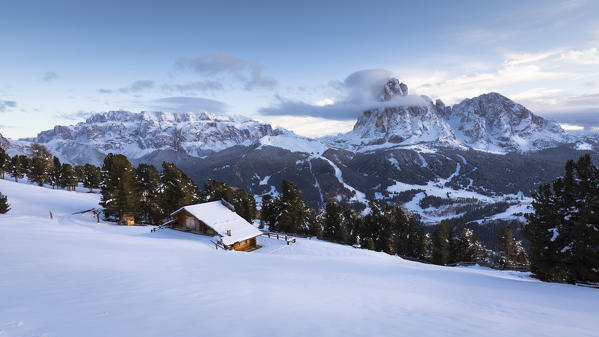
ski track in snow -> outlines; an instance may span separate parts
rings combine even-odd
[[[341,171],[332,161],[327,158],[323,156],[319,156],[318,158],[320,158],[328,162],[333,168],[335,172],[335,175],[340,183],[346,188],[355,193],[350,200],[354,200],[362,203],[366,205],[368,204],[368,202],[364,193],[359,191],[348,184],[344,182]]]
[[[12,208],[8,214],[0,215],[0,336],[21,336],[101,337],[110,336],[304,336],[490,336],[596,336],[596,308],[599,298],[598,290],[564,284],[544,283],[529,277],[528,273],[492,270],[481,267],[444,267],[413,262],[385,254],[322,241],[298,238],[297,243],[287,246],[284,241],[265,237],[257,238],[262,248],[250,253],[215,250],[210,237],[166,229],[150,232],[153,226],[120,226],[103,222],[98,224],[92,216],[71,213],[98,206],[99,195],[50,189],[0,180],[0,190],[7,195]],[[50,220],[48,210],[53,210],[54,219]]]
[[[312,170],[312,167],[311,160],[308,159],[308,161],[310,172],[313,177],[315,182],[314,186],[318,189],[321,203],[324,204],[324,199],[322,191],[319,183],[317,178],[314,174]]]
[[[420,152],[416,152],[421,162],[422,167],[428,167],[428,164],[424,157]]]

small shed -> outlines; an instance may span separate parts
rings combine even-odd
[[[120,219],[119,223],[122,225],[130,226],[135,225],[135,218],[133,213],[123,213]]]
[[[199,204],[184,206],[172,213],[171,216],[175,218],[172,224],[172,228],[199,234],[214,236],[219,236],[221,241],[226,248],[241,251],[253,250],[258,248],[256,238],[263,233],[232,210],[232,206],[225,201],[214,201]]]

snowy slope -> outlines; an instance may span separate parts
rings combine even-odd
[[[599,301],[597,290],[568,285],[543,283],[516,272],[502,272],[479,268],[449,268],[410,262],[388,255],[315,240],[299,239],[296,245],[286,246],[274,239],[260,238],[258,243],[264,247],[252,253],[215,250],[207,237],[169,230],[150,231],[150,227],[122,227],[104,223],[98,224],[90,217],[70,213],[96,205],[97,195],[59,191],[0,180],[0,190],[7,195],[14,209],[0,219],[0,336],[240,336],[505,336],[514,335],[537,336],[596,336],[596,305]],[[52,209],[58,217],[49,219],[47,209]]]

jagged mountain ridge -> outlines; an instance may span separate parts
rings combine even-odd
[[[417,105],[412,98],[407,103],[398,99],[409,97],[407,85],[393,78],[383,86],[378,100],[386,105],[364,111],[357,121],[352,131],[342,135],[313,140],[326,147],[358,152],[425,144],[430,147],[450,147],[500,153],[537,151],[576,141],[565,133],[557,123],[543,119],[522,106],[497,93],[491,93],[465,100],[453,106],[446,106],[439,100],[433,103],[427,96],[419,96]],[[77,164],[88,162],[98,163],[108,152],[122,153],[133,159],[142,158],[156,152],[173,151],[181,154],[200,158],[234,146],[252,146],[264,140],[271,146],[277,146],[270,137],[285,134],[294,136],[291,132],[249,119],[210,114],[205,112],[176,114],[165,112],[146,112],[111,111],[93,115],[84,122],[69,126],[56,126],[51,130],[41,132],[34,138],[24,140],[43,143],[65,161]],[[301,152],[302,148],[295,149],[287,136],[283,148]],[[297,137],[297,144],[305,144],[306,137]],[[17,145],[21,149],[27,142]]]
[[[524,107],[497,93],[487,93],[471,99],[466,99],[452,106],[447,106],[440,100],[434,102],[425,96],[420,96],[421,104],[404,103],[400,100],[395,104],[388,104],[365,111],[358,119],[353,130],[340,136],[327,138],[328,144],[354,151],[377,149],[383,146],[406,146],[425,143],[435,146],[446,146],[483,151],[504,153],[511,152],[529,152],[554,147],[559,144],[571,142],[573,138],[568,136],[558,124],[536,115]],[[408,95],[408,86],[392,78],[386,84],[380,97],[381,102],[392,102],[397,97],[402,98]]]
[[[537,116],[522,106],[498,94],[490,93],[447,107],[439,99],[434,103],[428,98],[408,95],[408,86],[396,80],[390,80],[381,90],[379,97],[382,107],[364,111],[351,132],[339,136],[314,139],[298,136],[288,131],[247,119],[201,113],[173,114],[162,112],[135,113],[120,111],[97,114],[74,126],[59,126],[39,134],[36,138],[18,141],[0,139],[0,143],[11,154],[26,152],[31,140],[43,143],[64,161],[74,164],[93,163],[99,165],[108,152],[125,153],[134,164],[145,162],[159,166],[164,160],[174,162],[200,185],[208,179],[217,179],[242,188],[257,196],[277,193],[283,179],[291,180],[299,186],[306,201],[313,207],[321,207],[329,200],[363,204],[374,198],[401,202],[431,223],[443,218],[458,218],[484,214],[479,210],[496,204],[489,214],[506,212],[505,205],[521,210],[515,206],[520,195],[529,195],[540,184],[550,181],[562,173],[565,160],[577,158],[581,153],[590,152],[596,156],[597,140],[570,137],[556,124]]]
[[[254,144],[264,137],[279,134],[281,130],[273,130],[271,125],[240,117],[236,118],[206,113],[184,113],[152,112],[146,111],[139,113],[124,111],[110,111],[105,113],[94,114],[85,121],[71,126],[56,126],[51,130],[40,132],[37,137],[28,140],[44,144],[65,161],[78,164],[86,162],[98,163],[105,155],[111,152],[124,154],[134,160],[158,151],[172,151],[195,157],[201,157],[238,145],[248,146]],[[89,154],[87,159],[85,153]]]

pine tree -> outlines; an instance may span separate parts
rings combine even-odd
[[[373,250],[380,251],[384,249],[386,241],[382,241],[383,229],[387,227],[387,219],[385,215],[384,203],[379,200],[371,200],[369,203],[370,213],[365,216],[360,222],[358,232],[356,234],[360,236],[362,246],[370,247],[370,238],[374,246]]]
[[[49,181],[50,171],[50,162],[47,158],[39,157],[33,157],[31,168],[28,173],[28,177],[31,181],[36,183],[41,186]]]
[[[324,240],[332,241],[336,241],[337,232],[341,226],[343,220],[343,216],[341,212],[341,208],[334,202],[328,202],[325,208],[325,216],[323,226],[323,231],[322,235]]]
[[[122,216],[128,213],[138,214],[137,203],[138,199],[136,187],[135,171],[126,157],[119,154],[115,155],[111,153],[105,157],[101,170],[102,176],[102,181],[100,186],[102,197],[100,203],[104,210],[104,214],[107,219],[111,219],[120,220]]]
[[[533,195],[534,200],[532,205],[535,212],[527,215],[528,224],[524,228],[524,233],[530,244],[531,271],[540,279],[552,281],[571,282],[580,281],[599,282],[599,215],[596,210],[599,209],[599,170],[593,165],[589,155],[585,155],[576,162],[570,160],[566,163],[564,177],[556,179],[551,185],[544,185],[540,187],[538,192]]]
[[[80,165],[75,165],[74,168],[75,175],[78,183],[82,183],[84,182],[85,174],[85,170],[84,166]]]
[[[9,171],[10,163],[11,158],[8,155],[2,147],[0,147],[0,176],[3,180],[5,177],[5,171]]]
[[[307,220],[309,224],[309,230],[308,234],[311,236],[314,236],[318,238],[322,238],[323,227],[324,217],[324,213],[322,214],[318,214],[315,210],[310,208],[307,215]]]
[[[449,231],[444,220],[438,224],[432,234],[432,262],[439,265],[445,265],[449,262],[450,254],[449,235]]]
[[[161,200],[160,204],[165,215],[169,215],[176,210],[183,206],[193,204],[200,201],[200,195],[197,186],[181,170],[177,168],[175,164],[163,161],[162,168],[160,188],[161,196]]]
[[[450,256],[451,263],[466,262],[479,262],[485,259],[486,254],[486,250],[471,230],[467,229],[460,225],[458,228],[457,232],[452,232],[451,236],[452,248]]]
[[[101,169],[96,166],[88,163],[83,166],[81,174],[80,179],[84,187],[88,188],[90,193],[92,192],[94,188],[99,188],[102,176],[101,175]]]
[[[211,179],[209,179],[204,186],[204,199],[207,201],[211,201],[224,200],[232,204],[234,200],[234,192],[232,188],[227,185],[223,182],[221,182]]]
[[[307,231],[307,225],[305,222],[305,215],[306,207],[301,198],[301,193],[295,185],[289,181],[283,179],[282,186],[282,194],[279,200],[279,206],[280,214],[277,220],[277,226],[278,230],[288,233],[299,233],[305,230]]]
[[[280,203],[276,200],[270,195],[265,195],[262,198],[260,214],[261,213],[260,219],[261,221],[261,225],[268,226],[270,231],[278,231],[277,224],[278,217],[280,212],[278,207]]]
[[[8,204],[7,197],[0,192],[0,214],[6,214],[10,209],[10,205]]]
[[[25,175],[25,167],[23,167],[23,162],[18,155],[14,155],[11,159],[9,167],[9,172],[11,176],[15,179],[15,182],[18,182],[18,179],[23,178]]]
[[[61,168],[60,181],[60,185],[61,189],[66,187],[68,191],[74,191],[77,184],[78,180],[73,167],[70,164],[66,163],[62,164]]]
[[[340,243],[351,243],[352,241],[350,234],[350,229],[353,225],[355,215],[350,205],[345,205],[342,207],[338,206],[336,202],[328,202],[325,208],[323,223],[322,234],[323,239]]]
[[[559,234],[558,239],[560,243],[563,261],[569,266],[569,281],[599,282],[599,169],[593,165],[590,156],[587,154],[579,159],[575,166],[575,172],[574,197],[572,201],[573,210],[571,216],[565,224],[569,224],[568,228],[558,228]]]
[[[144,221],[153,224],[157,224],[163,219],[164,215],[160,206],[160,197],[158,193],[160,186],[160,174],[156,168],[152,165],[142,163],[136,168],[137,192],[139,196],[139,205]]]
[[[23,170],[23,174],[27,174],[31,167],[31,163],[32,163],[31,159],[25,155],[17,155],[19,162],[20,160],[20,165]]]
[[[526,253],[523,248],[520,242],[516,241],[514,237],[510,226],[506,226],[497,236],[497,249],[500,255],[499,263],[503,266],[508,266],[523,265],[527,263],[527,258]]]
[[[36,142],[32,143],[29,149],[30,157],[33,158],[42,158],[48,160],[49,160],[53,157],[52,156],[51,152],[47,149],[47,147],[43,145]]]
[[[52,162],[52,166],[50,170],[49,177],[50,183],[53,187],[54,188],[60,186],[61,172],[62,165],[58,157],[54,156]]]
[[[232,204],[234,205],[235,212],[249,222],[252,223],[256,217],[256,202],[253,196],[249,194],[245,191],[241,189],[237,189],[233,191],[233,200]]]
[[[366,248],[370,250],[375,250],[375,243],[373,238],[368,238],[366,241]]]
[[[357,215],[353,207],[349,204],[344,204],[342,207],[343,220],[342,225],[338,234],[338,239],[342,242],[353,245],[357,242]]]

